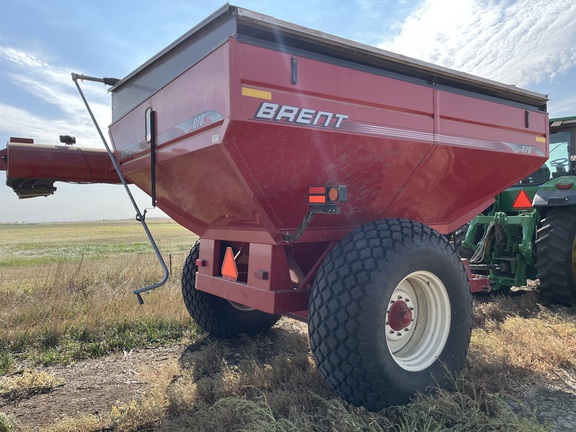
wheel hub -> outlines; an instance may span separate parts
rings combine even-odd
[[[399,331],[409,326],[413,320],[413,316],[411,308],[407,305],[405,301],[401,300],[396,300],[391,306],[388,311],[388,324],[393,331]]]

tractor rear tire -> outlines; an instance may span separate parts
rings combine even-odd
[[[405,403],[415,394],[438,386],[449,387],[453,382],[454,374],[460,371],[466,355],[470,339],[472,320],[472,298],[465,269],[454,249],[441,234],[420,223],[404,219],[388,219],[367,224],[356,229],[343,238],[326,257],[317,274],[310,299],[309,330],[312,349],[318,367],[332,389],[349,403],[372,410],[379,410],[387,406]]]
[[[542,297],[551,303],[570,305],[576,304],[576,209],[571,207],[550,209],[537,230],[536,251],[536,257],[537,277],[540,281],[539,288]]]
[[[199,256],[199,242],[197,242],[191,250],[185,262],[182,274],[182,292],[185,305],[190,315],[199,326],[213,337],[225,339],[237,337],[242,334],[253,335],[259,334],[268,330],[280,319],[280,315],[270,314],[229,301],[225,299],[196,289],[195,284],[197,269],[196,261]]]

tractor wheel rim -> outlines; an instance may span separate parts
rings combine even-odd
[[[417,271],[407,276],[398,284],[391,297],[387,307],[385,328],[387,346],[395,362],[405,370],[414,372],[423,370],[430,366],[440,355],[447,341],[450,329],[451,315],[451,310],[449,298],[446,288],[440,279],[432,273],[427,271]]]

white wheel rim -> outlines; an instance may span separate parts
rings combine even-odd
[[[445,345],[449,335],[451,320],[451,308],[448,294],[444,285],[438,277],[427,271],[417,271],[405,277],[398,285],[394,291],[387,306],[385,327],[387,346],[395,362],[405,370],[415,372],[423,370],[430,366],[439,356]],[[398,318],[398,310],[402,319]]]

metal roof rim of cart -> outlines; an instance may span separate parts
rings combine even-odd
[[[255,24],[264,29],[283,30],[287,33],[296,36],[305,36],[310,39],[339,48],[351,48],[361,54],[370,54],[398,67],[398,70],[409,68],[415,70],[414,76],[417,77],[422,74],[427,74],[434,77],[452,80],[463,85],[473,85],[495,93],[509,100],[511,93],[513,93],[521,98],[518,102],[529,103],[535,106],[541,106],[547,102],[549,96],[537,92],[521,88],[511,84],[507,84],[430,63],[354,41],[288,22],[263,14],[228,4],[226,4],[216,11],[130,73],[109,90],[113,91],[122,86],[132,78],[163,57],[183,42],[220,17],[227,14],[236,15],[238,21]]]

